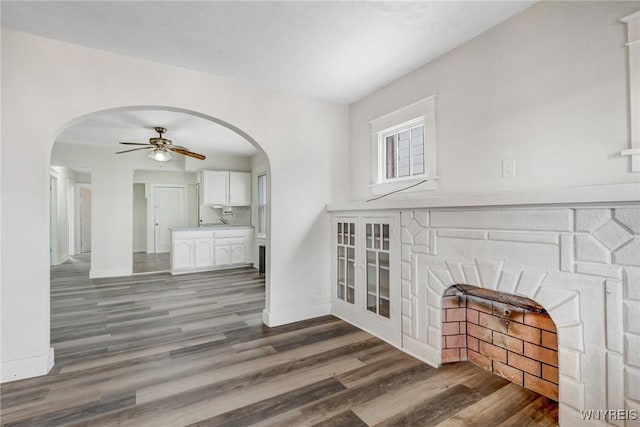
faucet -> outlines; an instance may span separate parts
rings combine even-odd
[[[227,224],[228,222],[228,220],[224,218],[219,218],[219,221],[223,224]]]

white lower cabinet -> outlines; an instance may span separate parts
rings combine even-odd
[[[214,265],[213,240],[210,236],[209,238],[202,238],[194,240],[194,266],[197,268],[206,267]]]
[[[179,274],[199,271],[203,271],[242,266],[253,262],[253,228],[241,228],[239,229],[226,229],[217,231],[205,230],[198,230],[172,231],[171,274]]]
[[[399,214],[371,214],[365,215],[360,214],[348,215],[334,215],[332,222],[332,245],[333,249],[332,278],[332,310],[335,315],[396,345],[401,346],[400,223]]]
[[[194,246],[194,241],[191,239],[174,239],[172,246],[172,269],[190,269],[195,267],[194,254],[193,248]]]

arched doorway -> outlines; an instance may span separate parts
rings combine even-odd
[[[133,254],[137,248],[150,253],[160,252],[157,247],[140,247],[140,242],[154,242],[153,214],[156,207],[152,197],[146,205],[144,227],[136,220],[136,196],[154,196],[150,192],[163,188],[183,189],[189,223],[183,225],[194,227],[224,220],[253,226],[258,233],[253,236],[250,262],[259,267],[260,246],[270,247],[270,162],[266,153],[250,135],[225,121],[186,109],[158,106],[131,106],[99,111],[76,118],[64,126],[55,139],[51,155],[51,165],[67,168],[70,177],[82,173],[89,173],[92,190],[92,251],[90,276],[94,278],[124,276],[134,273]],[[199,188],[202,170],[242,172],[249,177],[252,196],[249,206],[234,206],[227,211],[226,207],[203,205]],[[208,158],[204,161],[178,155],[170,162],[157,162],[148,158],[145,150],[114,154],[132,147],[118,144],[119,141],[145,142],[154,135],[154,126],[167,127],[166,137],[172,139],[174,145],[186,146],[194,152],[200,152]],[[270,280],[269,250],[264,260],[268,304]]]

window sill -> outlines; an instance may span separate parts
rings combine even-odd
[[[405,179],[396,181],[377,183],[369,185],[372,195],[380,195],[395,191],[401,190],[414,184],[415,186],[399,192],[399,194],[426,191],[436,190],[437,186],[436,180],[439,178],[437,177],[425,177]],[[415,185],[426,179],[429,180],[418,185]]]

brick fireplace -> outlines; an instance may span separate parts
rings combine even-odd
[[[544,309],[531,300],[492,291],[483,290],[483,297],[468,294],[471,290],[462,290],[458,287],[452,287],[443,295],[442,310],[442,363],[468,361],[524,387],[557,401],[558,397],[558,359],[557,332],[555,324]]]
[[[456,358],[473,362],[491,370],[522,384],[558,400],[560,425],[584,425],[580,410],[640,410],[640,208],[637,204],[585,207],[580,206],[412,209],[401,211],[402,345],[404,350],[437,367]],[[506,325],[504,307],[495,301],[481,303],[475,296],[451,294],[450,287],[461,284],[526,298],[544,309],[551,321],[533,323],[532,314],[516,312]],[[513,337],[515,328],[531,336]],[[625,420],[609,420],[612,425],[625,426]],[[530,356],[534,350],[544,357],[541,361]],[[557,357],[551,354],[557,345]],[[557,392],[549,385],[556,383]]]

